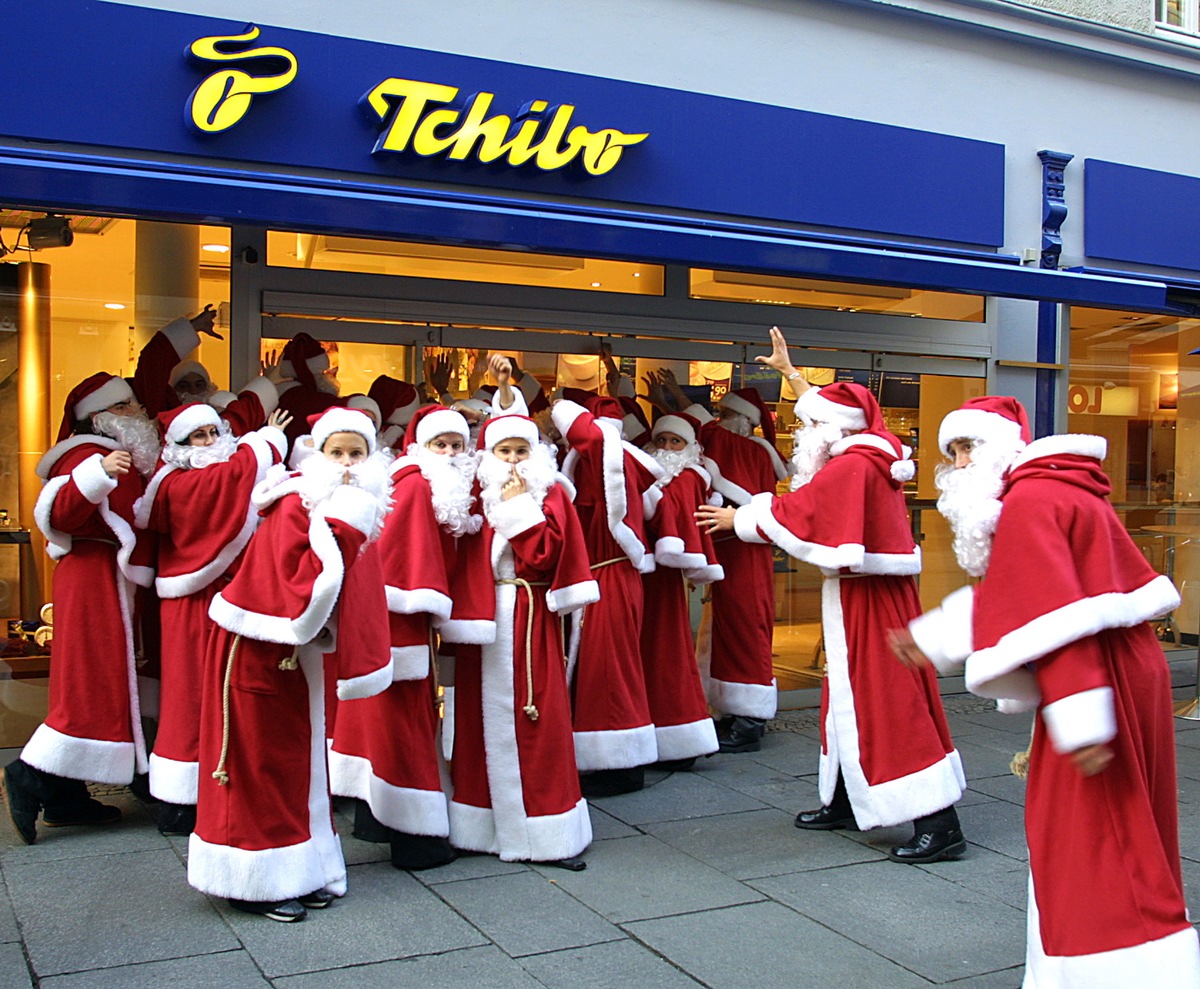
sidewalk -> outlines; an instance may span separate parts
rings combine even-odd
[[[40,829],[37,846],[21,845],[4,810],[0,828],[0,989],[264,989],[393,989],[397,987],[515,989],[799,989],[907,989],[933,985],[977,989],[1016,989],[1022,977],[1027,869],[1022,823],[1023,783],[1009,774],[1009,760],[1028,743],[1029,717],[1005,717],[969,694],[949,694],[944,702],[971,786],[958,807],[970,848],[963,859],[919,868],[890,863],[884,852],[910,835],[908,826],[865,833],[799,831],[791,823],[796,811],[816,807],[817,711],[782,712],[757,754],[712,757],[687,774],[650,773],[644,792],[592,802],[595,842],[586,854],[589,869],[579,874],[473,856],[428,873],[400,873],[387,863],[387,848],[357,841],[345,816],[338,818],[350,873],[348,897],[300,924],[285,925],[236,913],[186,886],[186,839],[160,837],[149,809],[123,789],[108,797],[126,811],[123,823],[107,830]],[[1200,722],[1177,719],[1182,849],[1192,915],[1200,913]],[[1179,699],[1195,696],[1195,655],[1172,663]]]

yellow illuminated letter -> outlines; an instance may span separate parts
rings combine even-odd
[[[290,84],[297,75],[298,62],[292,53],[280,47],[268,46],[227,51],[223,46],[241,46],[258,38],[261,30],[251,25],[245,34],[230,36],[213,36],[195,40],[188,50],[192,57],[203,62],[233,62],[264,59],[281,59],[282,71],[268,75],[253,75],[242,69],[228,68],[212,73],[198,85],[189,98],[187,109],[189,123],[202,133],[217,133],[228,129],[242,119],[249,109],[254,96],[276,92]]]

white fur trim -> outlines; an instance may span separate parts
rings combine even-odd
[[[44,772],[66,777],[116,785],[126,785],[132,781],[135,768],[135,745],[131,742],[118,742],[69,736],[42,722],[22,750],[20,758],[31,766]]]
[[[698,436],[695,428],[680,416],[667,414],[660,417],[654,424],[652,428],[652,437],[657,437],[663,433],[670,433],[676,435],[690,444],[698,441]]]
[[[1062,698],[1043,707],[1041,713],[1055,751],[1062,755],[1084,747],[1108,742],[1115,738],[1117,730],[1112,687],[1105,686],[1090,689]]]
[[[458,849],[496,855],[499,851],[495,828],[495,817],[492,809],[459,803],[451,799],[448,805],[448,813],[450,825],[450,839],[453,846]]]
[[[390,650],[392,666],[392,682],[418,680],[423,679],[429,674],[430,668],[429,645],[392,646]]]
[[[666,475],[665,469],[653,455],[622,439],[622,447],[650,473],[656,481],[665,479]]]
[[[445,837],[449,836],[449,821],[446,796],[441,790],[433,791],[397,786],[387,782],[374,774],[369,759],[346,754],[331,748],[329,757],[331,791],[336,795],[356,798],[367,802],[374,817],[385,826],[407,834]]]
[[[655,730],[653,725],[648,724],[632,728],[584,732],[574,731],[574,741],[576,762],[580,772],[629,768],[651,764],[658,759]]]
[[[654,553],[656,562],[660,565],[681,570],[686,578],[697,584],[707,584],[723,578],[723,568],[717,564],[710,565],[704,553],[685,553],[685,545],[682,539],[673,536],[660,538],[655,544]]]
[[[191,762],[169,759],[151,752],[149,760],[150,791],[157,799],[179,805],[195,805],[197,801],[199,769],[198,762]]]
[[[896,449],[884,437],[871,433],[864,432],[843,437],[832,444],[830,448],[831,457],[841,455],[854,446],[867,446],[885,453],[892,459],[897,459]]]
[[[495,417],[510,415],[529,416],[528,408],[523,391],[519,388],[512,390],[512,402],[508,407],[501,406],[501,393],[498,387],[492,394],[487,404],[490,410],[489,415]]]
[[[663,497],[663,492],[661,487],[657,483],[652,485],[644,492],[642,501],[644,518],[647,521],[652,520],[656,514],[657,508]]]
[[[546,603],[548,608],[552,613],[560,615],[572,614],[587,605],[599,602],[600,594],[597,580],[586,580],[575,584],[555,589],[548,589],[546,593]]]
[[[212,383],[211,377],[207,369],[200,362],[193,360],[182,360],[172,368],[168,376],[168,385],[173,389],[183,377],[189,374],[195,374],[203,379],[207,385],[211,387]]]
[[[430,413],[422,418],[417,426],[415,439],[418,446],[423,447],[442,434],[451,434],[459,436],[465,444],[469,444],[470,430],[465,418],[458,412],[447,409],[442,409]]]
[[[754,505],[755,499],[763,500],[769,505],[774,496],[771,492],[764,492],[751,498],[750,503],[737,508],[734,515],[734,531],[737,538],[744,542],[756,544],[770,544],[770,540],[766,538],[760,533],[757,520],[761,510]]]
[[[973,619],[974,587],[966,586],[954,591],[944,599],[940,607],[928,611],[909,622],[908,628],[918,647],[930,660],[940,673],[950,673],[963,665],[973,649]]]
[[[352,678],[338,679],[337,684],[337,696],[339,701],[348,701],[372,697],[381,693],[389,687],[393,681],[393,667],[390,654],[387,663],[367,674]]]
[[[795,467],[790,461],[784,461],[775,446],[762,436],[750,435],[749,439],[762,447],[768,454],[776,480],[782,480],[795,473]]]
[[[219,426],[221,419],[216,409],[204,402],[195,402],[184,407],[172,419],[169,426],[165,432],[164,439],[169,444],[182,444],[192,432],[205,426]]]
[[[185,316],[181,316],[164,325],[158,332],[167,338],[174,349],[179,360],[183,359],[185,355],[196,349],[200,344],[200,337],[189,319]]]
[[[691,416],[696,419],[703,426],[708,423],[714,421],[715,417],[709,410],[699,403],[695,403],[682,410],[686,414]]]
[[[801,393],[795,404],[794,411],[797,417],[806,422],[820,422],[834,424],[845,430],[860,431],[867,427],[866,414],[860,407],[843,405],[822,397],[821,388],[810,388]]]
[[[762,416],[761,409],[733,392],[728,392],[719,399],[719,405],[746,417],[755,426],[760,425]]]
[[[939,449],[945,456],[950,457],[949,444],[958,439],[965,439],[1003,446],[1010,449],[1019,449],[1022,444],[1020,424],[997,413],[974,408],[970,409],[960,408],[949,413],[944,417],[939,427],[938,440]]]
[[[312,428],[313,445],[314,451],[319,452],[331,436],[340,432],[354,433],[362,437],[368,445],[368,454],[375,454],[377,447],[377,432],[374,423],[365,412],[336,406],[333,406],[323,412]]]
[[[540,440],[540,433],[536,424],[521,413],[513,413],[511,410],[499,415],[494,415],[485,421],[482,427],[484,439],[484,449],[489,452],[501,441],[511,439],[523,439],[533,448]]]
[[[492,643],[495,639],[496,633],[496,623],[491,620],[482,620],[450,619],[438,625],[439,636],[446,642],[454,643],[483,645]]]
[[[102,466],[102,456],[97,453],[79,463],[71,472],[70,477],[87,500],[95,505],[101,504],[118,485],[117,478],[109,476]]]
[[[265,425],[256,431],[257,435],[263,438],[276,452],[280,462],[286,456],[287,448],[287,441],[286,434],[276,426]]]
[[[450,684],[444,683],[442,689],[441,750],[443,758],[448,762],[452,761],[454,753],[455,719],[455,688]]]
[[[370,536],[375,529],[379,516],[380,507],[377,499],[370,493],[353,485],[339,485],[320,508],[320,513],[326,520],[338,520],[346,523],[365,535]]]
[[[508,540],[545,522],[546,518],[541,507],[529,492],[524,492],[506,501],[502,501],[490,512],[488,520],[498,534]]]
[[[1107,451],[1107,440],[1103,437],[1085,434],[1058,434],[1035,440],[1024,448],[1013,463],[1014,468],[1043,457],[1061,455],[1078,455],[1104,461]]]
[[[734,506],[741,506],[749,504],[754,495],[746,489],[737,484],[723,475],[717,462],[708,457],[704,457],[702,461],[704,467],[709,473],[711,477],[711,485],[714,493],[721,496],[725,502]],[[773,492],[764,492],[769,495]]]
[[[690,723],[655,727],[657,754],[658,761],[665,761],[691,758],[718,752],[719,744],[713,720],[707,717],[698,721]]]
[[[134,396],[129,384],[121,377],[113,376],[103,385],[96,389],[76,403],[72,409],[73,422],[82,422],[95,413],[101,412],[116,404],[132,401]]]
[[[399,614],[417,614],[426,613],[444,621],[450,617],[453,602],[447,595],[429,588],[402,589],[391,585],[385,585],[388,612]]]
[[[134,526],[140,529],[146,529],[153,509],[154,500],[165,478],[180,468],[176,465],[170,464],[165,464],[157,470],[148,483],[142,496],[134,504]]]
[[[219,411],[223,411],[229,404],[236,400],[238,396],[232,392],[227,390],[217,390],[207,397],[206,402]]]
[[[710,678],[707,685],[707,693],[710,704],[714,710],[724,714],[768,720],[774,718],[777,711],[778,693],[775,678],[770,685],[736,682]]]
[[[69,451],[83,445],[98,445],[113,451],[123,449],[116,440],[105,436],[85,434],[71,436],[55,445],[40,458],[35,468],[35,474],[44,481],[48,480],[55,465]]]
[[[241,390],[240,394],[252,393],[259,399],[264,411],[264,416],[269,416],[278,408],[279,400],[279,390],[275,384],[267,378],[259,376],[248,383]]]

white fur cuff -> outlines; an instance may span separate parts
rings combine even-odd
[[[955,591],[945,599],[940,607],[925,613],[910,621],[908,627],[917,645],[941,673],[948,673],[962,665],[972,651],[973,636],[972,632],[973,588],[968,586]]]
[[[1099,687],[1066,697],[1045,706],[1042,711],[1043,720],[1050,734],[1051,741],[1056,752],[1066,754],[1087,746],[1105,743],[1112,740],[1116,734],[1116,726],[1112,687]]]
[[[502,501],[490,511],[488,520],[500,535],[509,540],[545,521],[545,516],[541,508],[530,493],[526,492],[506,501]]]
[[[102,466],[102,455],[95,454],[77,465],[71,472],[71,478],[85,498],[93,504],[100,504],[118,485],[118,479],[109,476]]]

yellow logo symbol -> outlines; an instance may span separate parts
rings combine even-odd
[[[201,133],[214,134],[228,129],[240,121],[248,111],[254,97],[277,92],[290,84],[297,75],[297,59],[291,52],[277,46],[244,47],[259,37],[260,29],[250,24],[246,33],[232,36],[215,36],[198,39],[188,48],[188,53],[201,63],[254,61],[266,74],[254,74],[239,68],[225,68],[211,74],[198,85],[189,98],[187,106],[187,118],[190,124]]]
[[[626,148],[643,142],[650,133],[628,134],[608,127],[592,133],[582,125],[570,126],[575,107],[566,103],[551,109],[547,100],[532,101],[514,118],[504,114],[488,115],[495,94],[484,92],[474,94],[460,110],[449,106],[460,94],[456,87],[391,77],[378,85],[359,102],[381,121],[382,131],[373,153],[411,151],[425,157],[443,154],[450,160],[464,161],[472,157],[483,163],[502,161],[514,167],[530,162],[543,171],[556,170],[579,158],[586,172],[598,176],[611,171],[619,162]]]

